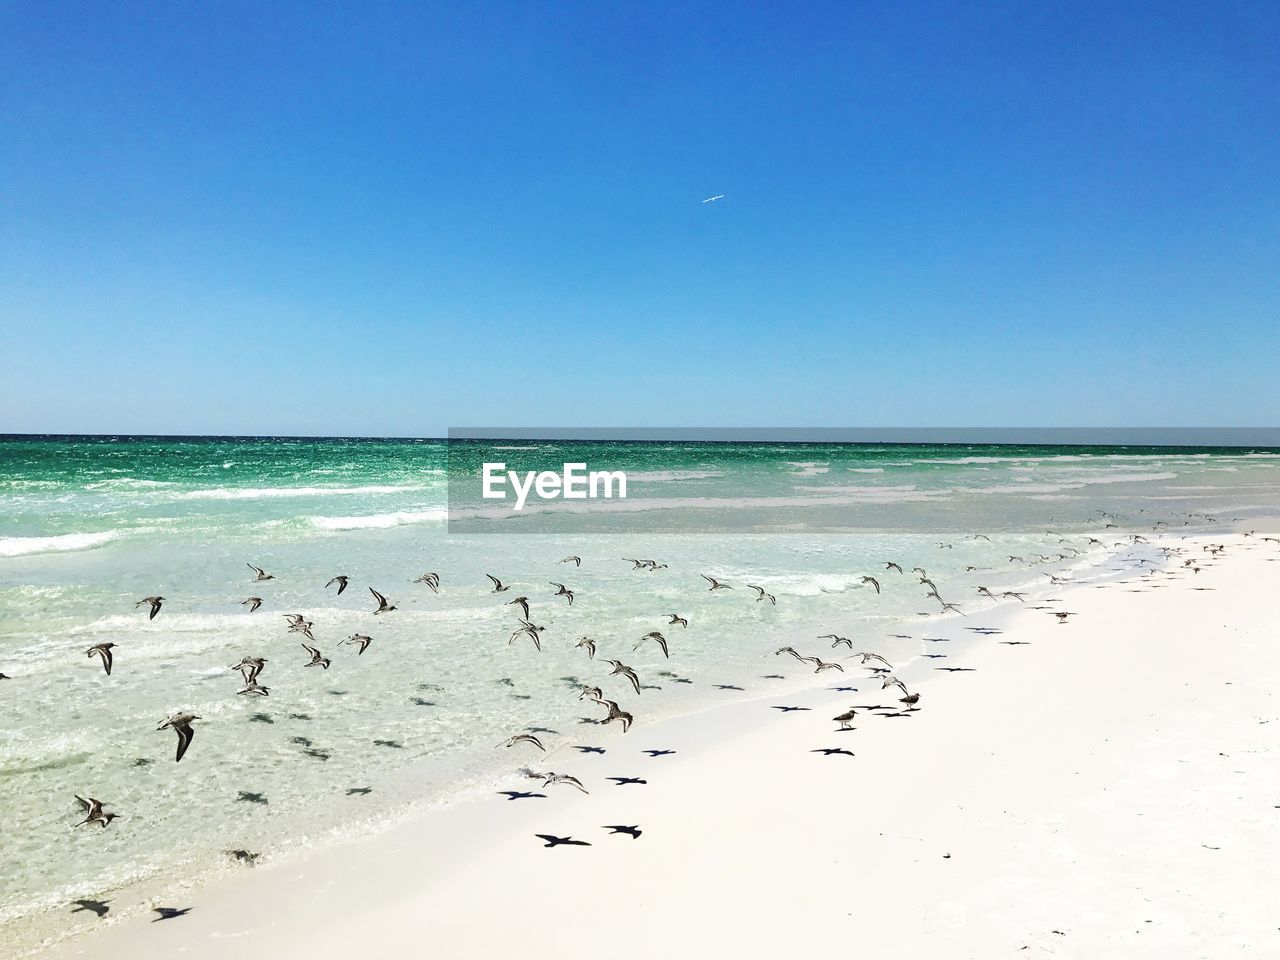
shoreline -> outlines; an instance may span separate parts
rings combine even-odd
[[[977,836],[998,850],[1021,832],[1045,842],[1050,813],[1066,799],[1102,806],[1117,768],[1117,742],[1131,739],[1153,720],[1176,725],[1186,689],[1205,668],[1198,639],[1168,658],[1149,631],[1158,623],[1176,634],[1188,618],[1227,622],[1246,636],[1258,678],[1280,678],[1280,660],[1255,637],[1275,622],[1249,587],[1271,571],[1261,562],[1280,553],[1256,541],[1229,534],[1224,558],[1193,576],[1167,566],[1159,573],[1093,581],[1060,591],[1061,603],[1077,615],[1061,626],[1043,612],[1014,607],[931,624],[926,634],[948,638],[974,672],[940,674],[915,661],[900,676],[923,694],[920,713],[890,723],[864,713],[854,733],[836,734],[827,719],[850,702],[887,702],[852,666],[840,681],[666,719],[607,740],[605,756],[555,754],[539,766],[578,774],[593,792],[586,797],[563,785],[540,790],[514,778],[504,786],[548,795],[514,802],[499,796],[466,800],[343,843],[166,896],[192,912],[160,924],[136,915],[29,955],[53,958],[105,951],[138,956],[217,956],[241,936],[273,956],[339,956],[374,942],[385,953],[428,942],[466,952],[512,950],[548,957],[564,946],[555,936],[530,944],[549,919],[570,917],[593,941],[615,935],[598,915],[617,908],[613,894],[637,898],[641,927],[657,924],[658,940],[636,930],[616,953],[638,956],[659,948],[676,931],[685,946],[791,944],[808,936],[817,950],[847,933],[879,944],[861,905],[886,900],[883,945],[928,947],[957,936],[981,957],[1025,945],[1042,953],[1080,949],[1081,934],[1107,950],[1119,934],[1063,908],[1064,889],[1088,903],[1114,866],[1089,829],[1124,846],[1115,824],[1059,823],[1043,853],[1064,863],[1061,845],[1086,849],[1094,866],[1088,877],[1050,879],[1006,849],[1023,871],[991,880]],[[1014,889],[1039,891],[1022,912],[1045,914],[1046,899],[1067,914],[1043,931],[993,920]],[[1198,854],[1236,852],[1202,864],[1206,871],[1234,861],[1237,873],[1270,870],[1269,880],[1226,884],[1244,897],[1276,885],[1274,872],[1210,835]],[[1125,949],[1171,948],[1171,914],[1153,908]],[[1037,729],[1082,767],[1105,767],[1064,779],[1034,745]],[[941,897],[962,877],[968,897],[939,912],[913,894],[934,889]],[[1142,792],[1160,780],[1114,784],[1126,812],[1153,798]],[[1021,812],[972,822],[958,811],[1005,803],[1021,800]],[[737,941],[699,910],[749,920],[750,934]],[[534,832],[585,838],[592,847],[545,850]],[[1280,946],[1261,922],[1262,909],[1243,949]],[[1016,752],[1016,759],[989,770],[983,744]],[[598,829],[603,822],[641,825],[639,841]],[[1154,741],[1146,763],[1174,764],[1168,741]],[[644,776],[650,784],[616,787],[602,779],[608,775]],[[1231,711],[1200,706],[1209,724],[1238,720]],[[805,914],[812,929],[768,917],[789,910]],[[1175,783],[1189,776],[1179,763],[1158,772]],[[809,748],[850,748],[856,756],[809,754]],[[645,758],[640,749],[677,748],[676,756]],[[581,884],[590,874],[624,889]],[[506,923],[484,927],[494,909],[504,911]],[[1172,864],[1143,878],[1158,887]],[[1260,707],[1275,696],[1255,681]],[[981,769],[1001,786],[972,782]],[[1177,844],[1174,820],[1159,835]],[[776,704],[810,708],[786,713],[769,709]],[[857,694],[831,692],[836,685],[859,686]],[[1006,633],[1030,645],[1003,647]],[[1003,631],[985,636],[964,629],[973,626]],[[1061,638],[1082,651],[1065,657]]]

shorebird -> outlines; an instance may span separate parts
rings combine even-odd
[[[241,671],[246,685],[252,684],[263,669],[267,661],[265,658],[251,657],[246,656],[237,664],[228,669]]]
[[[151,596],[138,601],[135,605],[135,609],[145,604],[150,604],[150,609],[147,619],[153,620],[160,611],[165,598],[161,596]]]
[[[301,614],[292,614],[283,616],[289,621],[289,632],[303,633],[308,639],[315,640],[310,630],[314,622],[306,620]]]
[[[194,737],[194,732],[191,726],[192,721],[201,719],[199,716],[183,712],[170,715],[156,730],[162,730],[166,728],[172,728],[177,735],[178,739],[175,762],[180,762],[187,751]]]
[[[895,562],[886,562],[885,569],[888,570],[893,570],[902,575],[903,570],[901,566]]]
[[[1026,562],[1022,556],[1018,556],[1008,555],[1009,562]]]
[[[505,605],[515,605],[520,607],[523,613],[523,619],[527,621],[530,617],[530,612],[528,604],[528,598],[524,596],[519,596],[510,601],[507,601]]]
[[[5,674],[1,672],[0,673],[0,680],[11,680],[12,678]]]
[[[757,602],[768,600],[772,605],[776,605],[776,597],[773,595],[767,592],[761,587],[750,584],[746,584],[749,588],[757,591],[757,597],[755,598]]]
[[[258,684],[256,680],[247,681],[245,688],[237,691],[237,695],[260,696],[269,696],[269,688]]]
[[[571,837],[562,837],[546,834],[535,834],[536,838],[545,841],[544,847],[553,847],[563,845],[574,845],[587,846],[592,845],[586,841],[577,840]]]
[[[485,575],[494,585],[493,593],[505,592],[511,588],[505,585],[497,578],[491,575],[487,574]]]
[[[255,611],[262,605],[263,601],[261,597],[250,597],[240,601],[240,605],[247,605],[250,609],[247,611],[251,613]]]
[[[866,584],[870,584],[874,587],[877,594],[881,592],[880,584],[874,577],[868,576],[861,576],[861,583]]]
[[[560,562],[561,564],[568,563],[573,563],[577,567],[581,567],[581,558],[575,555],[563,558]]]
[[[633,721],[633,715],[620,709],[618,704],[612,700],[602,699],[597,699],[596,702],[600,705],[605,706],[608,711],[608,715],[604,720],[600,721],[602,725],[615,721],[621,722],[624,733],[628,731]]]
[[[675,613],[668,614],[669,620],[669,625],[675,625],[677,624],[687,629],[688,624],[688,620]]]
[[[819,657],[807,658],[815,664],[815,673],[819,673],[826,670],[835,669],[844,673],[843,666],[835,662],[824,662]]]
[[[374,612],[375,615],[396,610],[397,607],[389,603],[383,595],[373,588],[369,588],[370,593],[378,603],[378,607]]]
[[[546,630],[544,626],[535,625],[526,620],[521,620],[522,626],[518,628],[511,634],[508,644],[510,647],[516,638],[523,635],[527,636],[533,640],[536,650],[541,653],[540,632]]]
[[[500,745],[509,748],[518,743],[529,743],[535,746],[542,752],[546,752],[546,749],[538,738],[531,734],[517,734],[509,738]]]
[[[883,680],[881,689],[885,689],[891,686],[897,686],[904,695],[910,695],[904,683],[892,675],[887,675],[882,678]]]
[[[338,589],[337,594],[340,595],[347,588],[349,580],[349,576],[345,575],[339,575],[332,578],[326,585],[326,589],[334,584],[338,584]]]
[[[327,670],[331,663],[330,659],[322,655],[319,650],[304,643],[300,645],[311,655],[311,661],[304,665],[308,667],[319,665],[322,669]]]
[[[665,658],[669,658],[668,646],[666,638],[659,631],[653,631],[640,638],[639,642],[633,647],[633,651],[638,650],[641,645],[648,640],[652,639],[658,644],[662,651]]]
[[[428,572],[414,579],[411,583],[422,583],[428,586],[434,593],[438,593],[439,583],[439,577],[437,573],[432,572]]]
[[[884,664],[888,668],[892,669],[892,665],[882,656],[876,653],[870,652],[861,652],[853,655],[861,658],[860,663],[865,665],[874,660]]]
[[[800,662],[809,662],[812,658],[803,657],[793,648],[789,646],[785,646],[775,650],[775,656],[785,653],[791,655]]]
[[[359,646],[358,655],[362,655],[372,641],[372,637],[357,633],[343,640],[339,641],[339,645],[346,644],[354,644]]]
[[[851,709],[831,719],[836,722],[841,723],[840,730],[848,730],[852,729],[849,725],[851,721],[855,718],[857,714],[855,709]]]
[[[1060,624],[1065,623],[1071,614],[1070,612],[1055,612],[1053,615],[1057,618]]]
[[[626,677],[632,684],[637,694],[640,695],[640,684],[637,676],[634,670],[630,667],[617,660],[606,659],[604,662],[610,664],[613,668],[610,675],[620,674]]]
[[[699,575],[711,585],[708,589],[711,591],[722,589],[732,589],[732,587],[704,574]]]
[[[638,839],[643,832],[637,825],[605,825],[601,828],[611,831],[611,835],[623,834],[631,836],[634,839]]]
[[[725,198],[725,195],[721,194],[710,196],[700,202],[704,204],[713,203]]]
[[[596,643],[588,637],[583,636],[575,645],[575,647],[585,648],[587,652],[589,659],[594,659],[596,651]]]
[[[984,586],[980,586],[976,588],[978,593],[994,600],[998,598],[990,589]]]
[[[118,815],[114,813],[104,812],[102,803],[94,798],[74,795],[82,806],[86,818],[76,824],[77,827],[83,825],[97,822],[105,829]]]
[[[1021,602],[1025,602],[1025,598],[1022,593],[1011,591],[1005,591],[1001,594],[1001,598],[1007,598],[1011,597],[1020,601]]]
[[[549,582],[549,584],[558,588],[557,591],[556,596],[565,596],[569,605],[572,606],[574,598],[574,591],[567,588],[564,584],[553,582]]]
[[[548,772],[548,773],[537,775],[545,779],[543,785],[545,787],[555,784],[564,783],[575,787],[585,794],[589,792],[578,778],[571,775]]]
[[[920,693],[912,693],[900,699],[899,702],[909,705],[915,705],[920,700]]]
[[[922,577],[926,577],[927,574],[924,568],[918,567],[914,567],[911,572],[914,573],[918,573]]]
[[[275,579],[274,575],[267,573],[261,568],[249,563],[245,564],[255,572],[254,582],[260,582]]]
[[[581,689],[578,699],[590,699],[598,701],[602,700],[603,696],[603,691],[598,686],[589,686],[583,685]]]
[[[92,646],[86,651],[86,655],[89,659],[96,655],[101,657],[102,662],[106,675],[110,676],[113,663],[113,657],[111,651],[115,644],[111,642],[103,642]]]

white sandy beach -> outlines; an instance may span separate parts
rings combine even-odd
[[[153,903],[190,912],[158,923],[153,913],[94,928],[92,914],[74,916],[84,933],[44,953],[44,957],[221,958],[243,951],[274,958],[409,956],[550,958],[604,952],[613,957],[852,955],[983,958],[1010,956],[1208,958],[1280,956],[1280,867],[1270,853],[1280,816],[1280,614],[1274,602],[1280,545],[1226,534],[1223,558],[1209,562],[1198,540],[1164,540],[1206,560],[1197,575],[1176,565],[1092,586],[1063,587],[1051,607],[1074,612],[1066,624],[1030,607],[919,623],[913,634],[950,640],[921,646],[948,658],[919,660],[899,674],[923,699],[909,719],[864,714],[843,734],[829,718],[852,705],[894,702],[853,660],[806,692],[763,698],[633,729],[583,735],[608,749],[604,756],[558,751],[534,767],[576,774],[592,793],[512,777],[509,787],[547,794],[513,802],[499,795],[437,811],[383,834],[320,851],[306,860],[264,865],[201,888],[172,891]],[[534,833],[570,836],[592,844],[546,849]],[[795,661],[769,658],[760,671],[794,673]],[[601,829],[605,824],[639,825],[638,840]],[[648,784],[616,786],[606,776],[641,776]],[[810,752],[838,745],[856,756]],[[661,747],[678,752],[654,758],[640,752]]]

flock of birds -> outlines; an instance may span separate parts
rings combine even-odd
[[[803,654],[790,644],[774,650],[774,656],[787,655],[821,673],[829,671],[844,673],[846,661],[855,660],[880,682],[880,690],[895,689],[900,694],[895,707],[870,707],[884,716],[908,716],[919,709],[920,693],[910,691],[884,655],[870,650],[855,650],[852,639],[830,632],[816,638],[830,643],[830,649],[844,648],[850,652],[838,660]],[[1070,538],[1050,530],[1045,533],[1056,543],[1051,552],[1009,556],[1009,564],[1033,565],[1075,560],[1091,547],[1106,547],[1100,538],[1089,536],[1077,547]],[[603,715],[582,721],[604,726],[616,723],[624,734],[631,729],[636,717],[597,685],[580,684],[577,698],[603,709]],[[508,639],[508,647],[523,639],[540,653],[545,626],[534,622],[530,596],[520,595],[502,601],[514,609],[516,623]],[[322,652],[313,632],[314,622],[301,613],[283,614],[288,632],[300,635],[299,643],[307,658],[302,666],[328,670],[333,660]],[[243,684],[237,696],[268,697],[271,689],[261,682],[268,658],[247,655],[227,669],[240,674]],[[156,731],[171,730],[177,737],[175,762],[181,762],[191,748],[199,715],[185,710],[169,714],[158,726]],[[667,612],[661,629],[652,629],[635,640],[633,652],[651,643],[668,660],[673,646],[663,630],[688,628],[690,619],[677,612]],[[118,816],[92,795],[74,795],[84,814],[75,826],[96,824],[107,829]],[[700,574],[708,593],[719,594],[743,587],[754,592],[753,602],[777,605],[777,598],[760,585],[732,583],[722,577]],[[645,686],[635,668],[616,658],[599,658],[609,669],[603,680],[615,678],[638,697]],[[910,571],[918,586],[928,588],[924,596],[939,603],[938,613],[965,614],[959,603],[945,600],[927,571],[918,565]],[[546,787],[562,784],[588,794],[589,787],[573,774],[524,768],[519,772]],[[108,677],[113,673],[117,643],[101,641],[84,651],[87,658],[96,659]],[[536,732],[517,732],[497,745],[503,748],[527,747],[546,755],[551,752]],[[381,592],[368,586],[373,616],[391,615],[399,608]],[[1183,548],[1164,545],[1158,550],[1166,561],[1181,556],[1183,569],[1198,572],[1202,561],[1198,556],[1182,557]],[[136,601],[135,609],[144,609],[149,622],[161,615],[167,598],[156,594]],[[547,580],[549,598],[573,606],[577,592],[563,582]],[[976,587],[977,594],[991,601],[1012,600],[1026,603],[1025,592]],[[634,572],[651,574],[669,567],[655,559],[623,558]],[[339,641],[338,646],[352,646],[361,657],[374,641],[370,635],[357,632]],[[427,571],[410,582],[437,593],[441,590],[440,574]],[[858,713],[855,706],[832,717],[839,731],[849,730]],[[351,576],[338,573],[323,585],[341,595],[350,587]],[[573,644],[591,661],[596,661],[597,642],[585,635]],[[492,595],[510,594],[512,586],[493,574],[486,574]],[[248,564],[254,585],[275,581],[275,575],[254,564]],[[1150,543],[1144,535],[1133,533],[1111,544],[1116,547],[1136,547]],[[902,564],[888,559],[880,576],[909,577]],[[887,584],[870,574],[860,576],[860,583],[880,595]],[[252,615],[268,601],[255,594],[239,601]],[[612,825],[605,828],[638,838],[640,831],[635,825]],[[587,842],[539,834],[548,846]],[[524,799],[542,794],[516,790],[502,792],[510,799]],[[1225,548],[1222,544],[1207,544],[1201,552],[1217,558]],[[584,560],[575,554],[559,562],[579,570]],[[1157,569],[1151,558],[1140,558],[1135,562],[1149,573]],[[612,777],[618,785],[645,783],[638,777]],[[1217,521],[1203,515],[1187,515],[1183,523]],[[821,748],[815,751],[827,755],[849,754],[842,748]],[[1068,611],[1047,610],[1064,624],[1072,614]],[[1051,585],[1069,582],[1058,574],[1044,574]],[[1108,529],[1118,526],[1116,515],[1102,513]],[[576,746],[580,752],[605,752],[602,747]],[[651,750],[650,756],[663,756],[675,751]],[[1169,522],[1159,520],[1152,530],[1161,531]],[[661,676],[688,681],[664,670]],[[951,549],[954,544],[939,542],[938,549]],[[775,707],[784,711],[807,709],[798,707]],[[1261,537],[1265,541],[1280,542],[1276,537]],[[978,533],[970,539],[990,539]],[[722,683],[724,689],[742,689]],[[0,679],[13,679],[0,672]]]

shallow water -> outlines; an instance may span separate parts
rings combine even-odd
[[[439,442],[182,439],[7,439],[0,440],[0,671],[13,678],[0,682],[0,799],[10,822],[0,859],[0,922],[27,917],[162,875],[173,883],[224,867],[233,847],[277,855],[380,823],[412,803],[443,801],[530,761],[529,753],[494,748],[510,734],[539,726],[547,743],[620,736],[579,721],[603,712],[577,700],[577,683],[595,683],[644,721],[760,690],[761,675],[781,671],[771,652],[783,642],[828,659],[837,655],[817,634],[840,633],[897,661],[917,655],[920,640],[889,637],[900,620],[930,624],[940,609],[914,577],[885,571],[885,560],[926,568],[943,596],[971,612],[990,606],[974,590],[1042,589],[1048,577],[1101,562],[1128,531],[1149,530],[1159,519],[1192,532],[1278,514],[1280,454],[1155,449],[622,444],[608,450],[609,464],[629,471],[635,497],[594,506],[588,534],[557,513],[541,518],[564,533],[449,535],[445,446]],[[586,634],[650,685],[640,695],[573,644]],[[297,611],[313,621],[317,647],[334,660],[328,672],[313,667],[281,615]],[[200,715],[190,753],[175,766],[173,732],[155,730],[168,713],[182,709]],[[265,656],[268,698],[239,697],[240,675],[228,668],[245,655]],[[534,622],[546,626],[541,654],[523,637],[509,644],[516,595],[528,596]],[[99,798],[122,818],[107,829],[80,827],[75,793]],[[611,533],[609,516],[631,513],[658,519],[651,532]],[[103,640],[118,644],[111,677],[84,650]],[[671,640],[670,661],[652,643],[632,649],[642,635],[656,628]],[[154,622],[133,604],[153,593],[167,598]],[[375,638],[365,655],[337,642],[357,631]],[[375,617],[370,586],[383,591],[399,609]],[[428,569],[441,573],[440,594],[408,581]],[[659,558],[668,568],[643,573],[621,557]],[[733,591],[707,592],[702,572],[734,584]],[[352,576],[342,596],[324,584],[338,572]],[[267,568],[277,579],[253,584],[248,562]],[[555,596],[554,580],[577,591],[573,606]],[[510,583],[510,592],[494,595],[485,573]],[[762,586],[778,603],[757,602],[747,584]],[[262,596],[263,608],[250,614],[240,599]],[[671,611],[689,618],[689,628],[666,625]],[[881,594],[860,580],[866,573],[880,578]],[[583,557],[581,569],[559,561],[569,553]],[[496,520],[518,530],[526,519]]]

